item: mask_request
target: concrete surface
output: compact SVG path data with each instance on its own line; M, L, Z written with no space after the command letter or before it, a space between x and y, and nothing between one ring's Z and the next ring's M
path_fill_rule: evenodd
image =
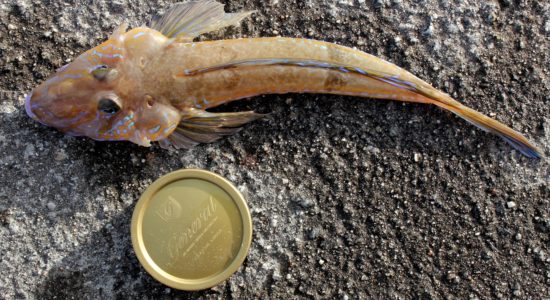
M2 0L0 6L0 274L0 298L264 298L409 299L466 298L541 299L550 297L550 255L549 166L543 161L526 159L503 142L434 107L324 95L289 95L260 97L219 108L233 111L249 109L272 113L268 119L256 122L235 136L188 151L168 152L157 147L143 148L127 143L103 143L65 136L28 119L22 106L24 94L71 58L103 40L115 26L125 20L135 27L166 6L169 1L107 0L88 1ZM314 38L353 46L399 64L476 109L489 114L525 133L550 155L549 83L550 79L550 5L548 1L348 0L302 1L227 0L226 10L255 9L259 11L239 29L231 29L218 36L281 36ZM187 293L170 289L156 282L140 266L131 247L129 235L130 214L140 194L153 180L172 170L192 167L204 168L228 176L247 196L255 228L251 252L241 269L226 282L208 291Z

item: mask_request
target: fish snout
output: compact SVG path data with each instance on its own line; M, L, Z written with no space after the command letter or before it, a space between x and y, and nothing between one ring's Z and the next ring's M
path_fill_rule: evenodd
M31 105L31 101L33 93L32 90L25 98L25 109L28 116L37 121L39 121L37 116L32 112Z
M25 110L26 112L29 117L43 125L49 126L48 125L42 120L33 112L33 108L36 108L37 103L36 102L37 100L33 89L25 98L25 104L24 102ZM34 99L33 101L33 96L35 96Z

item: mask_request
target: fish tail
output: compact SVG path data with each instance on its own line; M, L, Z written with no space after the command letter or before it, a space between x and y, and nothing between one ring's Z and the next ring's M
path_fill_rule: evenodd
M520 133L505 125L498 121L487 116L464 105L445 95L445 97L430 98L433 100L433 104L450 111L465 120L483 130L494 134L500 137L516 149L526 156L532 158L541 158L545 156L542 151L534 145Z

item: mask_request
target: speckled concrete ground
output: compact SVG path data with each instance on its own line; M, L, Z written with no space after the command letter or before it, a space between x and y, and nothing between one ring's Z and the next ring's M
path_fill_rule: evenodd
M233 111L248 109L272 113L267 119L254 123L235 136L188 151L168 152L157 147L143 148L127 143L102 143L65 136L28 119L22 106L24 94L71 58L101 41L124 19L136 27L167 5L167 1L106 0L90 1L2 0L0 6L0 257L0 298L314 298L366 299L499 298L541 299L550 297L550 262L549 163L524 158L503 142L434 107L324 95L263 96L220 108ZM226 0L226 10L255 9L259 11L239 29L229 29L223 37L279 35L320 39L359 48L398 64L473 107L493 116L527 135L550 155L549 85L550 75L550 4L546 1L349 0L291 1ZM207 291L188 293L172 290L156 282L139 266L129 239L130 214L141 192L155 179L172 170L191 167L205 168L230 178L244 193L252 210L255 233L250 254L241 269L225 283Z

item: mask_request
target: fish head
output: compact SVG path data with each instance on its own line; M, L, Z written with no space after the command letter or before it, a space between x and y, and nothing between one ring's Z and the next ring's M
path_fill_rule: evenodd
M86 136L93 139L116 141L127 140L143 146L150 146L150 142L166 138L177 126L181 118L180 112L169 103L146 93L141 86L141 81L139 67L131 63L125 40L127 36L125 32L126 26L122 25L107 41L85 52L68 64L60 68L48 79L37 87L26 97L25 108L28 115L42 124L53 127L67 134L75 136Z

